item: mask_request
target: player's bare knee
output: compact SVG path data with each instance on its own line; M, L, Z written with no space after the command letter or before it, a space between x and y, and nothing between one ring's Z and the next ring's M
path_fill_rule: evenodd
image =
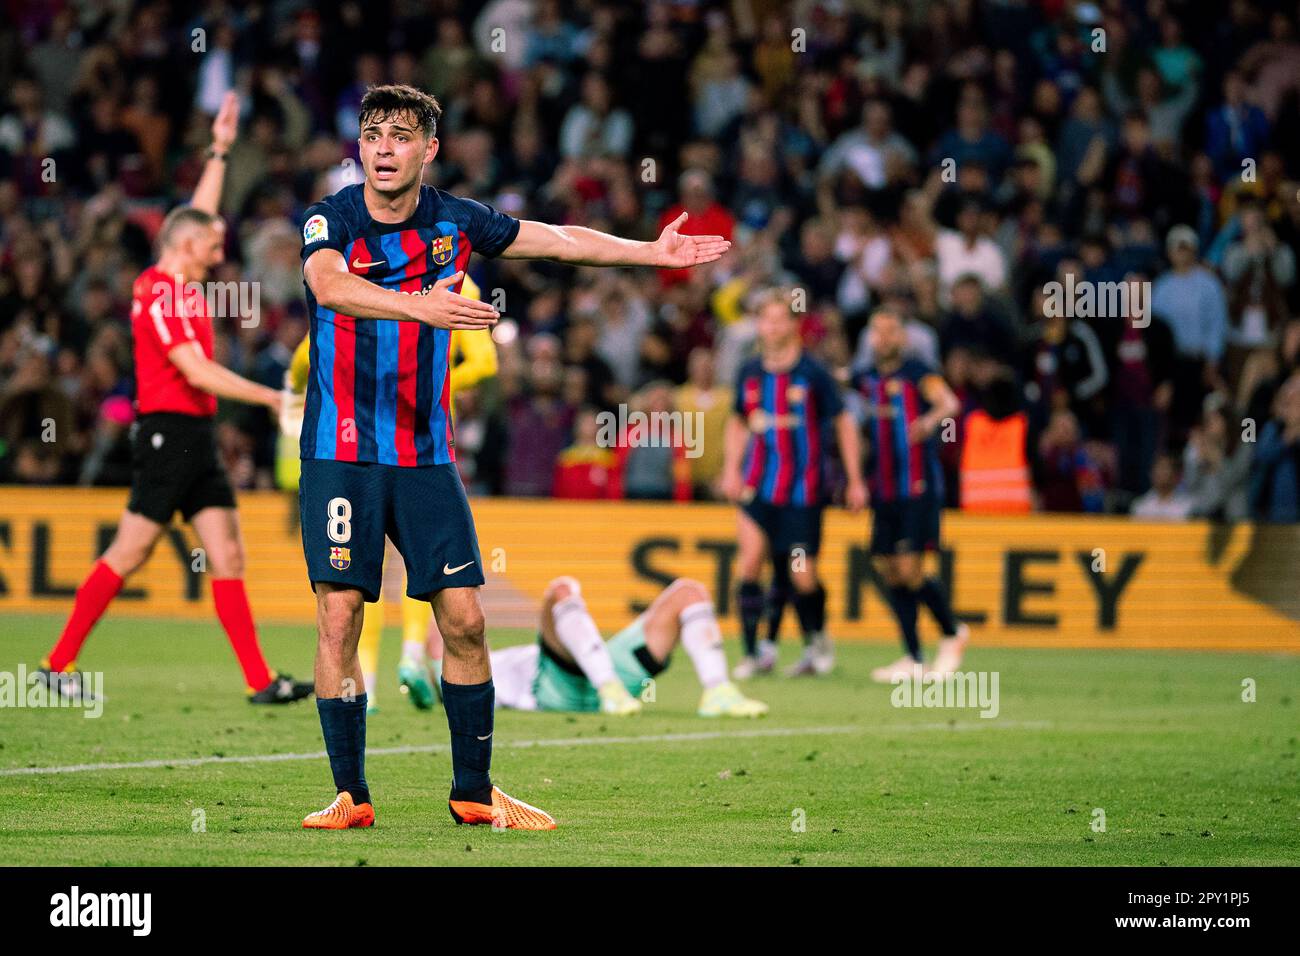
M682 577L674 580L666 593L670 594L678 604L683 607L697 603L711 601L712 597L708 587L698 580Z
M557 603L580 593L580 584L575 577L565 575L557 577L550 581L545 592L545 600L549 604Z
M815 566L809 558L807 565L796 571L792 571L790 577L791 583L796 592L807 594L817 590L819 582Z
M483 647L485 640L485 618L481 608L476 607L457 614L453 619L440 622L440 628L444 642L449 652L458 657L460 652L469 651Z
M892 562L887 558L874 558L872 562L874 568L877 574L886 586L893 587L900 583L898 575Z
M226 544L220 545L210 551L207 556L210 569L215 577L220 579L243 578L245 570L245 557L243 549L236 541Z
M318 643L323 651L341 650L350 643L354 643L360 629L364 606L364 597L358 590L341 588L320 588L317 595L318 609Z

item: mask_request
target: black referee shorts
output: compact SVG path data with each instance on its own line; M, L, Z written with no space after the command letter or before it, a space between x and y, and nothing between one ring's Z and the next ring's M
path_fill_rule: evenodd
M178 509L187 522L198 512L209 507L235 508L235 498L227 476L218 459L213 419L175 413L151 413L140 417L132 426L132 447L133 477L127 510L167 526Z

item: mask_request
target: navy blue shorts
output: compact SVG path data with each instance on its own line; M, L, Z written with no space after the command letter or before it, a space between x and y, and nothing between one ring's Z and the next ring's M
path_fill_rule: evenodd
M873 555L914 554L938 549L941 505L930 495L873 504L873 523L870 550Z
M440 589L483 585L484 581L480 552L471 512L455 465L403 466L303 459L299 493L302 537L310 581L352 586L361 591L370 603L380 597L386 536L391 539L405 561L408 597L421 598Z
M742 509L762 530L767 538L772 556L787 555L798 547L809 557L816 556L820 549L823 508L819 506L778 505L755 498L743 504Z

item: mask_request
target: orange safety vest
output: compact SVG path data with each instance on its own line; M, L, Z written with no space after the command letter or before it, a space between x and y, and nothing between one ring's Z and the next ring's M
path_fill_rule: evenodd
M994 419L981 409L968 414L965 423L965 433L960 462L960 498L962 511L981 513L1027 513L1031 511L1031 485L1025 446L1028 425L1026 416L1022 411L1001 420Z

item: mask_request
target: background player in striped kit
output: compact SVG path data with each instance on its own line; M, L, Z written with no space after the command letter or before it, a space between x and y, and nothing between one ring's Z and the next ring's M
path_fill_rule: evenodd
M859 432L854 416L844 409L836 382L825 368L803 351L798 317L792 310L792 290L772 289L759 296L757 314L761 354L745 363L738 374L733 414L727 426L723 489L729 499L740 504L738 515L738 596L745 656L732 673L738 680L772 670L777 653L772 639L759 643L756 635L765 604L759 578L765 557L771 557L778 584L788 576L805 646L801 659L786 672L791 676L828 673L833 665L833 650L825 632L825 591L817 575L816 558L820 545L823 506L828 499L825 458L833 430L847 479L845 505L855 513L865 506L867 492L862 477Z
M884 307L871 315L868 328L874 365L854 370L852 385L863 398L870 441L873 518L871 549L874 565L887 587L889 603L899 626L905 653L899 661L871 672L874 680L888 683L900 675L920 674L923 668L917 625L918 606L924 604L938 623L944 635L932 669L947 673L957 669L969 634L966 625L958 623L938 577L924 575L924 553L937 549L943 498L942 473L935 434L943 421L959 414L961 404L941 376L920 361L905 354L906 335L900 315Z

